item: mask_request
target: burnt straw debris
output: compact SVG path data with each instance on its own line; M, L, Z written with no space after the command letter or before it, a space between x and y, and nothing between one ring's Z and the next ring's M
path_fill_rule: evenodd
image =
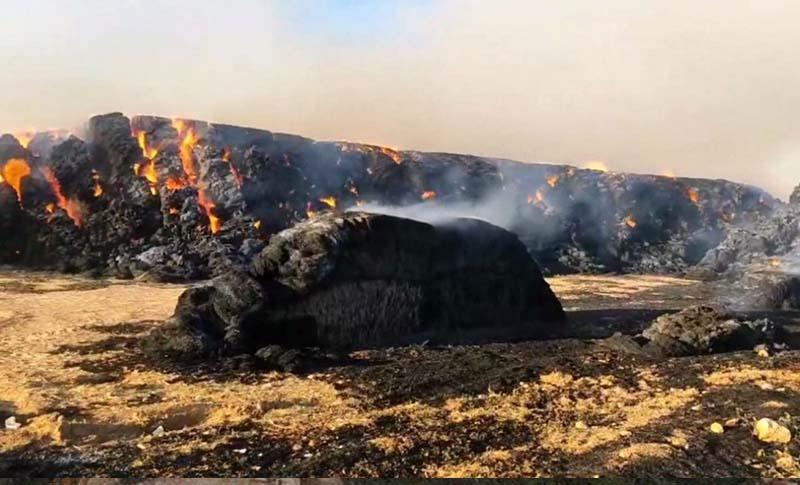
M473 219L457 219L438 226L393 216L351 212L346 214L326 213L272 236L268 246L254 258L247 271L228 273L185 291L179 299L174 316L150 338L156 350L185 355L248 353L284 365L305 348L347 350L420 342L455 343L494 338L545 336L558 330L565 319L562 307L517 236L499 227Z
M757 188L725 181L614 173L562 165L531 164L474 156L397 150L381 146L344 142L321 142L298 136L200 121L113 113L92 117L82 138L58 131L36 133L29 137L0 136L0 263L102 275L170 281L199 280L246 269L276 233L327 211L359 210L393 214L437 224L457 216L477 217L516 233L544 273L601 272L683 273L699 267L720 275L743 261L778 255L793 248L797 229L797 206L788 206ZM770 226L777 216L784 218L780 229Z
M706 305L689 307L676 313L661 315L639 334L635 336L615 335L606 340L605 344L613 348L654 358L677 357L753 349L758 346L772 346L783 347L783 332L781 327L768 319L746 320L739 319L724 309Z

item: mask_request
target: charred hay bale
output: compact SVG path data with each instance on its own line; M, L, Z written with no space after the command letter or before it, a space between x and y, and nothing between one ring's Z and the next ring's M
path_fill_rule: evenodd
M477 201L501 190L503 180L498 167L481 158L466 155L408 152L389 152L398 157L399 163L390 158L388 163L383 163L371 169L372 175L360 188L366 197L386 203L406 205L419 202L425 193L429 194L444 203L458 201Z
M264 149L268 149L274 140L272 133L265 130L214 123L210 125L206 138L211 145L222 147L246 149L255 146Z
M215 213L227 221L234 212L243 210L244 201L241 189L241 181L238 170L232 165L230 160L225 160L225 151L211 147L207 147L197 151L198 155L198 184L215 203Z
M110 180L114 183L124 184L135 178L134 169L134 164L140 161L142 157L142 152L136 140L132 135L130 120L121 113L110 113L110 114L94 116L89 121L89 140L92 145L91 158L95 160L104 160L110 168Z
M308 186L303 174L298 167L286 163L282 160L270 157L266 152L257 147L252 147L244 152L240 159L235 150L231 161L242 180L241 192L248 211L254 218L260 220L266 233L274 233L287 228L297 211L304 211L308 197L307 192Z
M265 249L254 260L248 273L231 272L204 285L187 290L179 301L171 323L158 331L155 338L170 351L245 351L254 353L260 348L272 345L294 348L311 346L332 349L348 349L401 344L423 339L449 342L479 337L505 338L548 334L552 330L547 323L563 321L564 315L560 304L518 238L509 232L479 220L460 219L438 226L391 216L362 213L327 213L274 235Z
M94 194L94 181L93 174L97 172L94 165L90 160L88 148L85 142L75 137L71 137L55 147L52 151L50 161L50 168L58 181L62 194L69 198L76 198L82 201L90 201L97 198Z

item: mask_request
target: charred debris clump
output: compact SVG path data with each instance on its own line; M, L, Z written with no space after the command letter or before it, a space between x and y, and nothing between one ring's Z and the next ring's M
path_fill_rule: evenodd
M85 140L62 132L44 132L26 136L0 136L0 263L131 278L146 275L160 281L200 280L247 267L275 233L327 210L356 209L360 206L409 207L431 214L447 206L474 207L481 217L516 233L545 273L628 271L633 272L678 273L703 262L709 268L730 255L708 256L719 244L735 245L736 228L789 209L761 189L725 181L614 173L559 165L531 164L463 155L394 150L386 147L346 142L320 142L298 136L200 121L111 113L90 118ZM765 247L764 255L779 248Z

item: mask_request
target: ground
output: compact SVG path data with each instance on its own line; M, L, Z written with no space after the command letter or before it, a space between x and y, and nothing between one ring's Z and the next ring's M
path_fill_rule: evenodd
M75 277L3 271L0 282L0 419L12 416L23 425L17 430L0 429L0 476L229 476L464 477L487 476L757 476L780 477L800 475L797 462L800 444L800 352L790 351L763 358L750 351L718 355L653 361L613 351L598 340L561 340L436 348L418 346L353 353L349 361L303 375L259 371L243 358L203 364L180 364L147 355L139 346L142 336L170 315L183 286L83 279ZM707 300L709 285L695 281L653 276L569 276L549 279L574 322L597 325L599 336L615 325L639 327L653 314ZM764 416L778 420L794 432L787 446L761 443L752 434L753 421ZM715 421L724 427L721 435L708 431Z

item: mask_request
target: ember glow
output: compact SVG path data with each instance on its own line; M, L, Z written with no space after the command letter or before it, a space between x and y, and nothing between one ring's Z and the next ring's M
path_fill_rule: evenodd
M530 204L535 204L542 203L544 199L542 193L538 189L534 195L529 195L527 198L527 203Z
M547 183L551 188L556 186L560 178L558 175L553 175L547 178Z
M82 223L81 210L79 202L75 200L66 198L62 192L60 183L55 175L49 167L44 167L42 172L49 184L56 198L56 202L59 208L63 209L72 220L77 227L80 227Z
M637 227L637 223L633 216L629 214L623 219L623 223L628 226L628 227L633 228Z
M604 172L608 172L608 168L604 162L596 160L591 160L593 161L588 161L583 164L583 168L593 170Z
M103 193L103 189L100 183L100 174L96 170L92 170L92 178L94 183L94 187L93 192L94 197L100 197Z
M430 200L435 199L437 195L435 191L424 191L421 195L421 199L424 200Z
M186 183L182 179L171 177L166 180L165 186L170 190L174 191L182 189L186 187Z
M16 192L19 203L22 204L22 179L31 175L31 170L29 165L26 160L14 158L9 160L2 168L2 179L8 183Z
M319 199L320 201L321 202L325 204L329 207L333 209L336 209L337 205L337 200L335 197L331 196L327 196Z
M699 206L699 201L700 199L699 194L696 188L692 187L691 187L687 189L687 196L692 203L697 206Z
M396 149L381 146L379 147L380 151L391 158L397 164L402 164L402 157L400 153Z
M228 164L230 172L233 176L237 186L241 187L243 184L243 178L236 167L231 160L231 152L230 148L226 147L223 151L222 159Z

